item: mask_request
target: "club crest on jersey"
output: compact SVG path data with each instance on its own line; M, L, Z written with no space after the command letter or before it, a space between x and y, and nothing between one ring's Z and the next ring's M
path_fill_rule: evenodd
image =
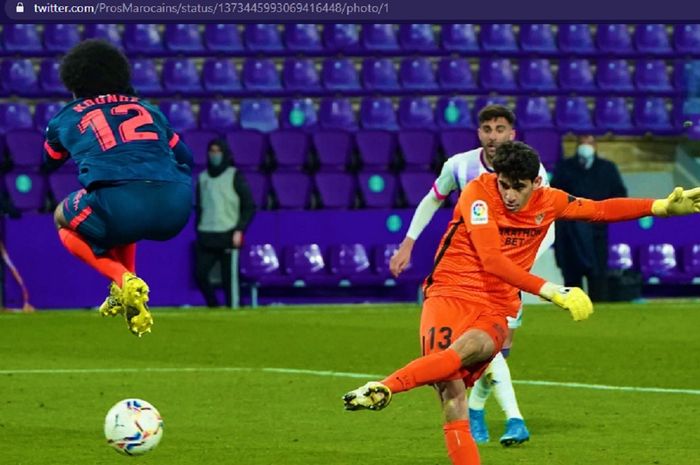
M542 222L545 216L544 212L539 214L535 216L535 221L537 225L540 225Z
M484 224L488 224L488 208L487 203L481 200L477 200L472 203L471 208L471 224L477 225Z

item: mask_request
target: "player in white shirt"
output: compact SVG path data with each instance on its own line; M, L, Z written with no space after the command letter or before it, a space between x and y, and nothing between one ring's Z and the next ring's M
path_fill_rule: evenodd
M500 144L515 139L515 115L510 109L502 105L488 105L479 112L478 118L479 122L478 135L482 147L451 156L444 164L442 169L432 188L416 208L406 236L390 263L391 272L397 277L409 264L414 244L444 200L453 190L461 191L467 183L483 173L492 171L491 163ZM486 372L473 387L468 402L471 433L477 443L484 443L490 440L484 417L484 404L493 390L498 402L506 416L506 429L499 441L505 446L523 443L529 439L529 434L516 399L506 358L510 350L514 330L521 326L522 319L522 305L516 319L509 318L509 333L503 349L493 360ZM554 243L554 227L552 224L537 253L537 258ZM541 164L539 175L543 180L542 185L549 186L546 169Z

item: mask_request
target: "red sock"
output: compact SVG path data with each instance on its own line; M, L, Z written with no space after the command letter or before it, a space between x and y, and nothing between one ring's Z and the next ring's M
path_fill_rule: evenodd
M59 228L58 233L61 241L68 251L108 278L115 282L118 286L122 287L122 277L124 273L128 271L120 262L106 256L102 257L96 256L91 248L78 233L66 228Z
M455 350L448 348L448 349L421 357L411 362L407 365L388 376L382 383L391 389L392 393L396 393L406 391L421 386L445 380L461 368L462 363L459 355Z
M113 258L121 263L130 273L135 273L136 259L136 243L116 247L110 250L110 254Z
M469 420L457 420L444 424L443 429L449 456L453 465L480 465L480 459L477 446L470 433Z

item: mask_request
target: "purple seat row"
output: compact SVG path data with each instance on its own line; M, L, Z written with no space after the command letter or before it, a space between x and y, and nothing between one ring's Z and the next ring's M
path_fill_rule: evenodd
M459 53L620 54L700 54L700 26L696 24L679 24L672 26L661 24L628 25L624 24L520 24L446 24L442 25L420 24L365 24L361 26L353 24L285 24L249 24L242 26L231 24L169 24L162 26L151 24L127 24L123 28L113 24L90 24L83 26L63 24L47 24L42 27L31 24L6 24L3 29L1 50L6 53L47 54L65 51L83 38L103 38L121 46L130 54L162 55L175 54L203 55L220 53L233 54L257 53L280 54L295 53L332 54L340 52L348 54L371 53Z
M608 264L610 269L635 269L640 271L645 282L651 284L700 284L700 244L689 244L681 246L665 243L657 243L640 246L636 255L629 244L620 243L610 245Z

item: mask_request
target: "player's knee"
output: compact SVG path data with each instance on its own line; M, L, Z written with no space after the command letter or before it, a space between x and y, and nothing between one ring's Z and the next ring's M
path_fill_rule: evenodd
M487 359L494 353L494 343L490 336L484 332L476 330L467 332L454 343L453 348L457 351L461 358L463 366L468 366Z

